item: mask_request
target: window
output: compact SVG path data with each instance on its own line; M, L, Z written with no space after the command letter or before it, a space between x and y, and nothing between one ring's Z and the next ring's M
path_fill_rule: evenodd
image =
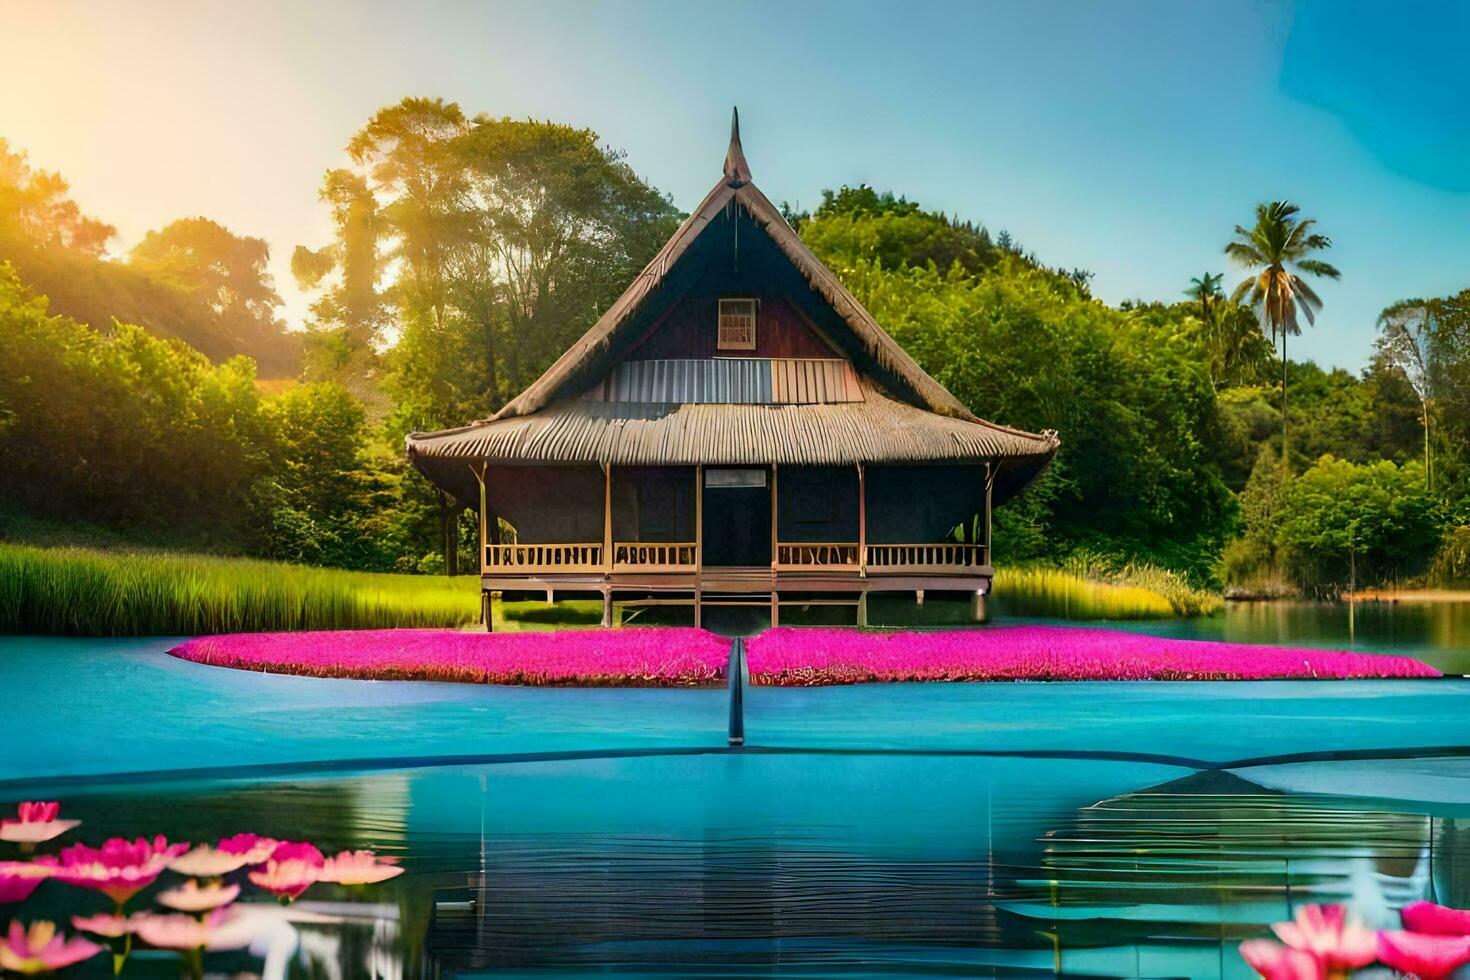
M705 487L710 488L755 488L766 487L767 470L760 469L710 468L705 470Z
M757 299L719 299L718 320L718 350L756 350L756 315L758 304Z

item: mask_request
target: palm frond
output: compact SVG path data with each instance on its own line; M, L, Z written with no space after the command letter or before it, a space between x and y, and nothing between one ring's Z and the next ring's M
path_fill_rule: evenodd
M1310 274L1336 280L1341 278L1341 273L1336 267L1323 261L1312 259L1306 259L1295 263L1298 269Z

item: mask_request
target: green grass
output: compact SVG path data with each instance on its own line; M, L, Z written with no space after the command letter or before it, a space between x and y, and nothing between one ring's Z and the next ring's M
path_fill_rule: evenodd
M103 551L72 547L41 548L0 542L0 632L105 636L138 635L188 635L223 632L404 627L452 627L473 624L479 616L479 578L473 575L454 578L352 572L254 560L159 552L154 553Z
M1053 617L1082 620L1095 619L1131 620L1208 615L1222 609L1223 601L1219 595L1192 587L1178 574L1152 566L1131 564L1115 570L1103 569L1077 560L1063 569L1039 567L1002 567L996 571L993 588L994 598L1006 612L1015 615Z

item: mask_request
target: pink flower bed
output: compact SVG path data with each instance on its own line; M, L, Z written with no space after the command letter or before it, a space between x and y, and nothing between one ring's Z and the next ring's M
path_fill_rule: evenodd
M937 632L865 632L849 629L775 628L747 641L747 661L752 683L779 686L804 686L870 682L920 681L1117 680L1233 680L1285 678L1439 677L1438 670L1409 657L1162 638L1111 629L1079 627L1018 626Z
M169 652L176 657L204 664L277 673L361 679L405 679L499 684L664 687L710 684L722 680L731 641L691 627L494 634L460 632L448 630L381 630L243 634L198 637L184 642Z

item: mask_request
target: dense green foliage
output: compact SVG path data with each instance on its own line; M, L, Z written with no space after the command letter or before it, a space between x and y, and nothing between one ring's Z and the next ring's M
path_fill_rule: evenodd
M845 191L801 224L803 237L916 360L962 401L990 420L1029 429L1054 428L1063 434L1063 448L1042 483L1026 497L997 514L1000 560L1057 559L1081 548L1110 550L1189 569L1204 578L1232 526L1235 505L1219 471L1223 440L1202 323L1187 304L1113 309L1087 295L1084 278L1046 269L1015 251L987 252L988 235L900 202L897 217L874 212L871 200L863 208L834 213L833 204L857 196ZM973 268L958 259L943 270L932 261L885 265L882 255L903 254L903 242L933 240L959 228L971 238L973 252L991 257ZM927 238L914 228L925 220L938 231Z
M222 632L358 628L459 626L474 622L479 614L478 581L314 569L272 562L161 553L123 554L80 549L41 549L0 543L0 631L81 635L191 635Z
M346 144L350 164L326 173L319 193L333 230L329 241L293 253L292 273L314 297L306 333L283 334L264 244L198 216L151 231L123 260L105 256L114 229L81 213L62 180L0 146L0 398L0 535L11 515L115 533L122 540L368 570L451 571L476 549L474 522L453 512L403 459L402 435L488 416L539 374L596 318L673 231L680 214L589 129L468 114L451 101L410 98L376 112ZM983 417L1030 430L1058 429L1063 447L1042 480L995 515L999 563L1057 567L1116 589L1142 584L1179 612L1207 607L1197 586L1334 592L1354 576L1362 585L1404 580L1465 581L1470 564L1470 295L1406 300L1384 311L1373 361L1360 375L1282 360L1272 348L1322 305L1305 277L1338 275L1316 255L1331 244L1289 203L1264 204L1225 250L1251 274L1228 298L1219 272L1194 277L1179 300L1108 305L1090 295L1088 271L1049 268L1011 237L863 185L828 192L812 214L784 211L805 240L918 362ZM1041 575L1037 596L1073 594ZM296 379L263 386L256 374Z
M249 355L267 378L291 377L299 371L300 335L287 333L274 311L279 302L265 267L268 250L263 240L235 235L205 218L184 219L148 235L126 262L103 261L103 252L116 231L109 225L83 215L68 195L68 184L55 173L35 170L0 137L0 261L10 261L30 288L50 298L52 310L106 333L115 321L139 325L155 336L182 341L218 363L236 355Z

